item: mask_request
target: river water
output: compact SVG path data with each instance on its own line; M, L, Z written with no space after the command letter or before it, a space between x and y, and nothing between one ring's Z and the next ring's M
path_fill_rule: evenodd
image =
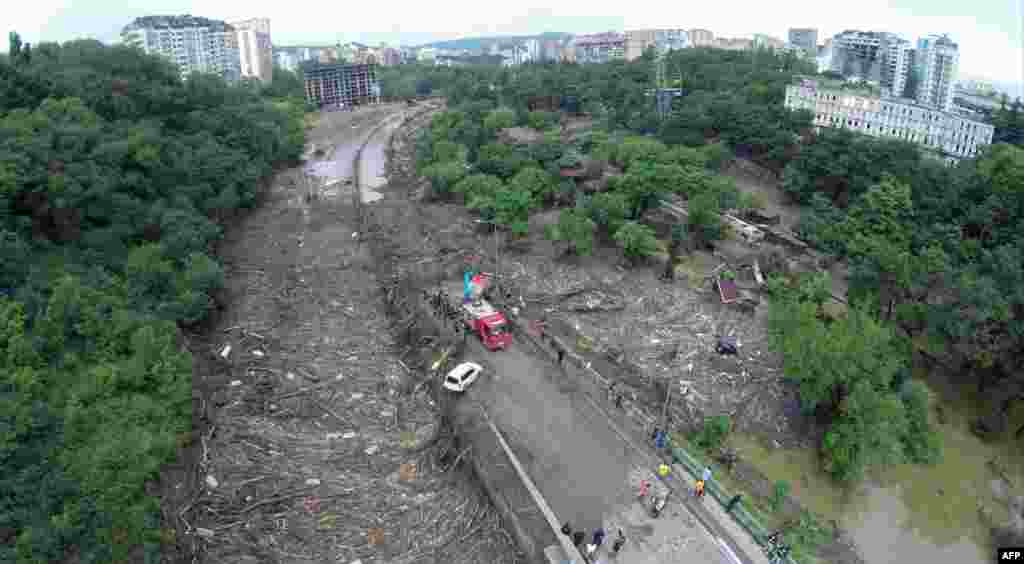
M838 487L820 471L816 451L769 449L750 436L736 435L730 439L744 458L757 467L771 480L786 480L791 484L793 494L802 505L830 520L835 519L850 534L867 564L892 564L908 562L925 562L929 564L987 564L992 561L988 526L980 517L979 508L984 508L996 521L1003 522L1009 517L1005 503L998 493L1002 482L987 465L993 459L1018 487L1024 483L1024 452L1019 441L1005 440L995 444L983 443L969 431L968 425L979 412L971 394L935 377L926 380L933 395L933 417L938 406L942 413L941 422L936 422L943 437L944 456L942 462L933 466L900 465L872 471L865 482L846 491Z

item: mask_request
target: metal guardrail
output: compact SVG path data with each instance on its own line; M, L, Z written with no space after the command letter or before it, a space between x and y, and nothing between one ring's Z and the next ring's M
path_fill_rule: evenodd
M742 505L738 505L730 514L735 521L748 532L757 544L764 550L766 537L771 533ZM701 475L705 465L700 460L693 456L684 448L673 445L669 447L674 462L683 466L696 479ZM731 498L713 476L710 480L705 483L705 491L709 493L724 507ZM786 564L798 564L790 554L781 561Z

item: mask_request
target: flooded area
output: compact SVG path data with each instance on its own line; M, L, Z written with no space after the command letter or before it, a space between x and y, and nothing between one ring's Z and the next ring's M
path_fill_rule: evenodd
M394 119L379 129L362 151L360 163L361 167L360 176L363 203L371 203L379 200L384 196L377 190L387 184L386 169L386 164L388 141L395 130L400 126L402 119Z
M933 564L983 564L990 561L989 523L981 517L981 510L1001 525L1008 519L1003 482L990 467L994 464L1005 473L1018 491L1023 479L1024 456L1020 443L1006 440L996 444L985 444L970 432L968 426L980 409L971 402L970 392L952 386L936 377L926 379L932 392L934 412L941 411L941 422L936 422L943 437L943 461L933 466L899 465L872 471L865 482L847 490L838 487L822 472L814 450L769 449L753 437L740 434L730 439L742 456L773 481L786 480L791 484L793 494L801 504L827 519L836 521L848 531L868 564L886 564L911 561Z

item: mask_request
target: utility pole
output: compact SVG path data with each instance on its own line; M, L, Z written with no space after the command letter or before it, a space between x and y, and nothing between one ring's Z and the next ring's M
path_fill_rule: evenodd
M665 403L663 407L662 420L662 429L665 429L667 433L668 423L668 410L670 402L671 396L671 391L674 383L670 383L667 390ZM692 377L693 365L692 361L687 368Z
M494 276L495 284L495 288L500 289L497 285L500 277L500 269L501 265L500 260L500 249L498 235L498 225L496 220L474 220L476 223L490 225L493 232L495 266Z

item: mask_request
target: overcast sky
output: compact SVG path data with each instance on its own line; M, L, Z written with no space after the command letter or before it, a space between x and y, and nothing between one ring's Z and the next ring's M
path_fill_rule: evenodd
M914 42L922 33L947 32L960 44L962 77L988 78L1007 83L1020 83L1024 72L1021 0L858 0L848 3L832 3L819 0L784 0L777 2L726 1L693 3L639 3L563 0L554 7L528 7L553 3L549 1L488 2L461 0L426 2L328 2L309 4L287 2L259 3L248 0L193 1L187 0L27 0L8 4L2 18L10 29L18 31L26 42L62 41L85 36L107 41L117 38L120 28L137 16L188 13L222 20L258 16L271 18L272 41L279 45L343 41L386 42L408 44L478 35L529 34L552 30L579 33L659 27L706 28L721 36L742 37L761 32L785 39L788 27L818 27L820 40L846 29L893 31Z

